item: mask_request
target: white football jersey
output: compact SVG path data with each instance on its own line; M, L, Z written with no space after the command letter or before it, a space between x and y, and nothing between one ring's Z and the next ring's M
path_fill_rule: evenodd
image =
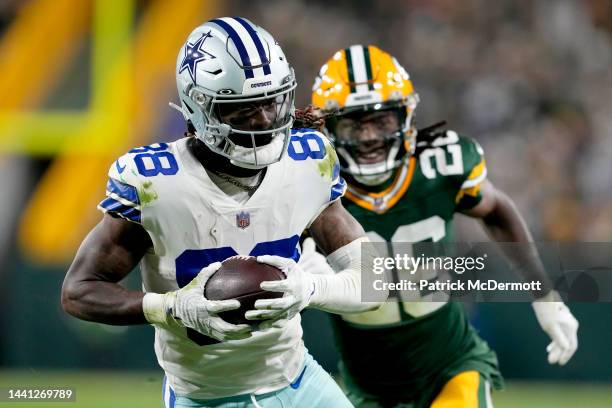
M269 166L261 185L245 204L241 204L226 195L211 180L201 164L187 149L187 137L171 143L161 143L133 149L113 163L109 171L106 198L98 207L107 214L141 224L151 236L154 248L141 259L143 288L146 292L163 293L185 286L206 266L237 254L254 256L271 254L299 260L298 241L301 234L324 208L344 194L345 182L340 176L337 156L330 143L322 134L308 129L292 130L288 150L280 161ZM251 393L260 394L286 387L297 375L305 354L299 314L281 329L256 332L248 339L220 343L181 327L171 330L155 327L155 349L158 361L166 373L168 381L178 395L204 399ZM211 340L202 346L202 339Z

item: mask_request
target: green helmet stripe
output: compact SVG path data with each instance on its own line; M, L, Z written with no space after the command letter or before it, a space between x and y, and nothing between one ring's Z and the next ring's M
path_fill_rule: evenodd
M355 86L355 82L353 68L352 58L350 48L345 48L345 54L347 66L348 75L348 79L350 86L350 92L353 93L356 91Z
M361 47L363 48L364 58L368 83L368 89L372 91L373 89L374 91L373 81L373 76L371 64L369 46L365 46L367 47Z

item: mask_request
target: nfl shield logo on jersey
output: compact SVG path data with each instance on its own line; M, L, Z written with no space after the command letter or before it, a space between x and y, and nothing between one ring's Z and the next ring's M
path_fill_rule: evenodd
M238 227L242 229L246 229L250 224L250 214L247 212L241 212L236 215L236 223Z
M385 209L386 208L386 204L384 198L382 197L376 197L374 200L374 206L376 211L380 211Z

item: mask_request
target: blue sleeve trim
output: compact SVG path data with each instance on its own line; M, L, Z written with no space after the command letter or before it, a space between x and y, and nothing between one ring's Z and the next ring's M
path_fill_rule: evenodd
M338 178L335 184L331 187L330 201L335 201L335 200L344 196L346 189L346 184L345 180L341 177L339 178Z
M141 211L136 208L126 205L118 201L111 197L108 197L101 202L98 207L104 212L110 214L108 215L116 216L141 224Z
M340 166L339 162L336 162L333 167L332 172L332 180L336 180L340 175Z
M107 192L116 194L119 197L132 203L139 205L140 203L137 191L135 187L117 180L110 178L107 184Z

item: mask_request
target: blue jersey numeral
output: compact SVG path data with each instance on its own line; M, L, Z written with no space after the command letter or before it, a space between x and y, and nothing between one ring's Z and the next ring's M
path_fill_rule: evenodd
M159 143L156 145L151 145L132 149L129 153L139 153L134 157L134 161L140 174L146 177L156 176L160 174L165 175L175 175L178 171L178 164L173 154L167 151L169 145L165 143Z
M326 154L325 146L324 142L319 134L312 132L295 135L290 138L288 149L288 155L293 159L299 161L305 160L309 158L318 160L324 158Z
M230 257L238 254L233 248L228 246L228 247L201 249L192 249L186 250L175 260L176 270L176 279L179 287L183 287L189 283L202 269L215 262L221 262ZM299 235L294 235L292 237L278 240L259 243L250 251L249 256L271 255L275 255L287 258L292 258L297 262L299 259L299 253L297 249L297 244L299 240Z

